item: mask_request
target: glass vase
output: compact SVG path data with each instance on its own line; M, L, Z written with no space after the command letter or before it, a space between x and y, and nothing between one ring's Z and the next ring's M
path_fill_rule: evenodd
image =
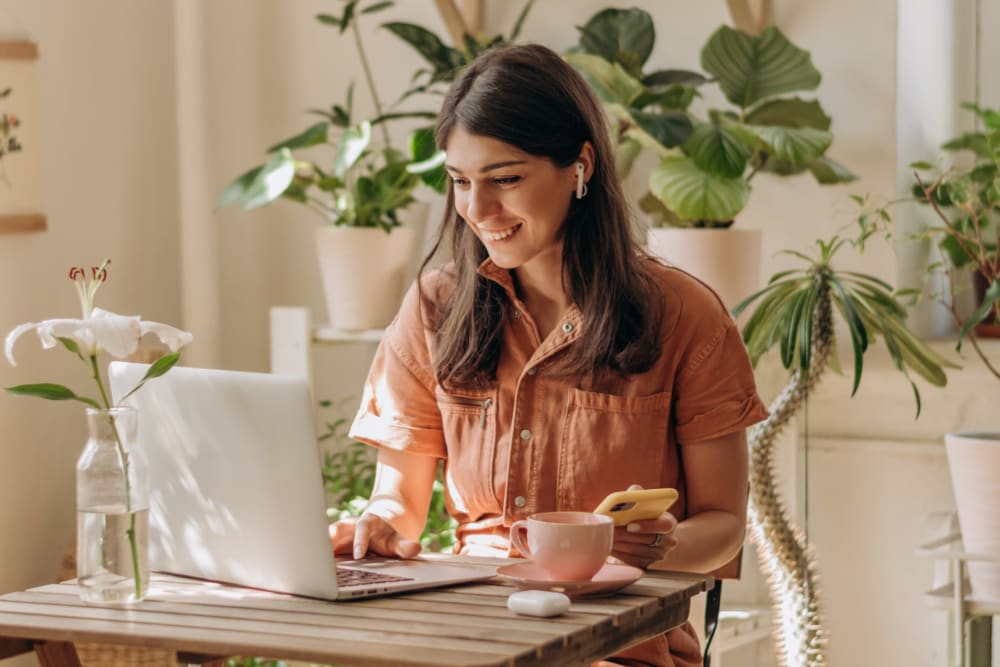
M120 407L109 409L86 409L89 437L77 464L77 573L81 597L85 602L106 603L128 603L143 600L148 590L148 527L149 489L144 460L136 453L137 414L134 408Z

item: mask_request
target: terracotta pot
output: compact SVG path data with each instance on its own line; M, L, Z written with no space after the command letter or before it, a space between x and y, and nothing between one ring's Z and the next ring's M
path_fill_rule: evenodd
M648 247L650 252L666 262L690 273L712 287L730 309L760 288L760 263L762 234L760 230L663 228L653 228L648 231Z
M995 312L991 312L984 320L975 327L976 334L982 338L1000 338L1000 324L997 320ZM975 298L976 307L983 302L988 285L987 280L979 271L973 271L973 282L976 299Z
M966 552L1000 556L1000 474L1000 431L990 432L965 432L945 435L946 449L964 546ZM969 561L968 567L973 599L1000 601L1000 563L992 563Z
M409 266L416 237L415 231L408 227L397 227L387 234L383 229L340 226L318 227L316 234L316 245L327 308L329 325L334 329L359 330L383 328L391 322L399 306L404 290L404 276Z

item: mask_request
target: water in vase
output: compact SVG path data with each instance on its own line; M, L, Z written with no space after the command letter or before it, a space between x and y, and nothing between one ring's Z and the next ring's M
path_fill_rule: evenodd
M77 534L78 556L78 581L82 598L89 602L135 602L144 598L148 589L149 573L147 554L149 513L147 508L127 513L122 508L91 507L78 511Z

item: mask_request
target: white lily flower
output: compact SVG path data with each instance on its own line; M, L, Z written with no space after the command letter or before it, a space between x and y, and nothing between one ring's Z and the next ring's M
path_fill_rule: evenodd
M12 351L19 337L32 329L36 332L44 349L55 347L61 338L73 340L84 357L95 356L101 349L117 359L128 357L137 350L142 336L147 333L154 333L173 353L193 340L192 334L158 322L143 321L137 316L123 316L94 307L85 319L52 319L37 323L25 323L13 329L6 338L5 355L11 366L17 366Z

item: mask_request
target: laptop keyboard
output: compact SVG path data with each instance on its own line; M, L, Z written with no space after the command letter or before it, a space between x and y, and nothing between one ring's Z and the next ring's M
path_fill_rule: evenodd
M358 586L379 583L413 581L413 578L390 575L372 571L355 569L337 566L336 573L338 587Z

